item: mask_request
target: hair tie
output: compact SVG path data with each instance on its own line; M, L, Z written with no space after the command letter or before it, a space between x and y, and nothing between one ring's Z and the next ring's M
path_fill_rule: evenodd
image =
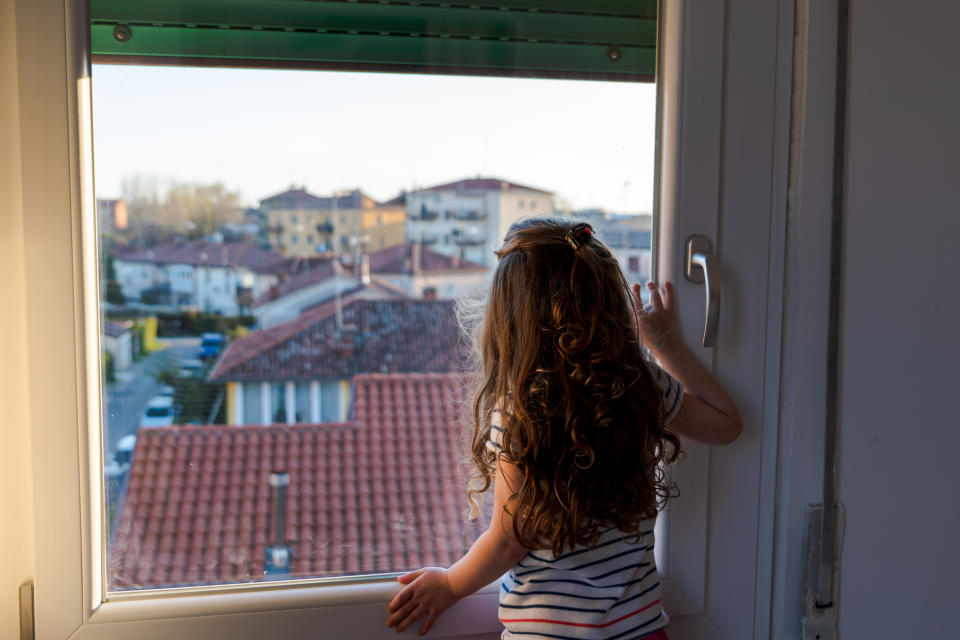
M566 239L573 249L577 251L585 244L589 241L593 233L592 227L588 224L584 223L578 223L569 230L566 235Z

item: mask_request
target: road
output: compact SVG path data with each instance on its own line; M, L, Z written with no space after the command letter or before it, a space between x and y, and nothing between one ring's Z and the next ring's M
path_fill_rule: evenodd
M117 441L125 435L136 433L148 401L159 392L162 385L155 380L153 373L167 366L175 359L195 358L199 350L200 338L196 337L160 339L165 347L134 363L125 370L116 374L117 381L108 386L105 399L103 432L104 454L105 460L112 459Z

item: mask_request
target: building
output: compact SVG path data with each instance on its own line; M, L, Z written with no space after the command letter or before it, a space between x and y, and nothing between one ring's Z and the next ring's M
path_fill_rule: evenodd
M103 349L112 355L115 370L120 372L132 364L133 352L133 342L130 322L120 322L104 319L101 324L101 342Z
M453 300L367 299L362 288L306 311L294 320L272 327L255 331L232 342L210 372L210 381L227 383L227 421L232 425L342 421L347 419L353 390L350 383L355 375L367 373L450 373L461 369L463 350Z
M266 221L270 245L278 252L286 256L313 255L318 253L349 254L383 249L404 242L406 210L401 197L386 203L379 203L358 189L336 193L328 197L320 197L310 194L303 188L292 188L261 201L261 210L266 212Z
M625 276L630 283L637 282L644 283L650 279L651 271L651 248L652 216L648 214L632 215L612 215L600 210L576 211L573 217L589 222L594 228L598 236L616 257Z
M99 233L110 233L125 230L128 224L128 211L124 199L109 199L99 198L96 200L97 222Z
M530 216L545 216L554 214L554 193L500 179L479 177L460 180L406 193L407 239L439 252L491 268L496 261L493 250L500 245L507 229L516 220Z
M403 571L430 565L448 566L461 556L486 526L488 518L466 521L466 480L459 465L462 455L456 416L463 399L463 377L457 374L366 374L354 378L355 402L352 420L316 424L233 427L216 426L145 428L139 431L126 497L108 559L109 584L122 589L160 586L258 581L266 578L351 575ZM283 540L277 540L277 493L269 486L271 470L290 474L282 517ZM278 543L289 550L288 564L281 569L266 562L268 546Z
M118 282L127 301L234 316L249 312L252 301L276 284L289 265L288 260L277 254L259 249L251 244L238 243L177 242L127 252L115 258L114 263Z
M489 281L491 270L484 265L461 259L456 255L442 253L429 246L423 246L414 242L409 242L369 254L368 259L369 272L374 277L398 287L413 297L433 296L449 299L482 294Z

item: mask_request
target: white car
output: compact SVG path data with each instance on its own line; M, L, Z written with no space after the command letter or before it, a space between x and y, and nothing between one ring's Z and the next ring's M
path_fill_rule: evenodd
M175 391L174 387L167 385L161 387L157 394L159 396L165 396L173 398L175 395Z
M148 403L140 422L140 427L160 427L169 426L173 424L175 413L173 398L166 396L154 396Z
M197 359L186 359L181 361L180 368L180 376L190 378L203 378L205 374L205 370L204 363Z

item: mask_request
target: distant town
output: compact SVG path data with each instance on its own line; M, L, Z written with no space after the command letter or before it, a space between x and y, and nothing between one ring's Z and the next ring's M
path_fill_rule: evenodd
M513 221L530 216L571 216L589 221L616 256L629 281L645 281L650 275L651 216L563 210L555 193L497 178L475 177L406 192L380 203L358 189L317 196L296 185L261 200L257 208L242 209L220 186L172 191L164 197L132 188L130 198L97 200L102 255L101 296L104 387L104 450L110 546L108 581L117 589L397 571L456 558L481 530L463 520L464 482L457 449L465 345L455 317L455 299L481 294L497 257L492 253ZM401 488L396 480L413 459L429 478Z

